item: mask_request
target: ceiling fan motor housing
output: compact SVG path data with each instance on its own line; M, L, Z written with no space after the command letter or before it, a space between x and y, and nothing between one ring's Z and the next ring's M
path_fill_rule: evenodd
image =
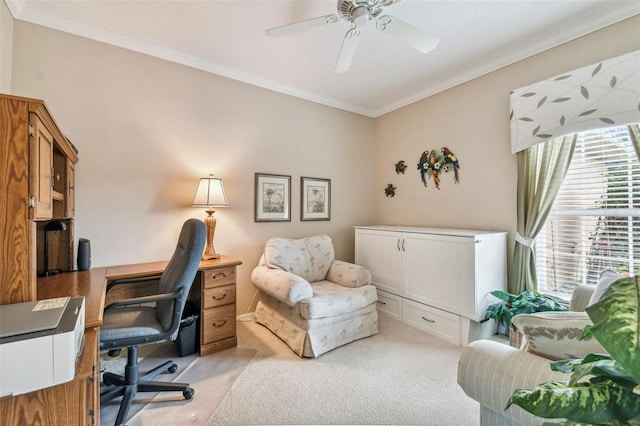
M338 0L338 13L341 18L358 26L361 26L367 23L370 19L375 18L382 12L383 6L383 2L380 0L362 0L358 1L354 0Z

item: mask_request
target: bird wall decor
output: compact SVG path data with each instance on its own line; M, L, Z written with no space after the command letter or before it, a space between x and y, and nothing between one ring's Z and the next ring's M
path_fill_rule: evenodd
M459 161L455 155L448 148L443 147L439 153L435 150L427 150L423 152L419 160L418 169L420 171L421 179L425 187L427 186L427 178L433 178L435 186L439 191L440 187L440 180L441 174L453 170L454 172L454 182L459 183L459 174L458 172L460 168Z

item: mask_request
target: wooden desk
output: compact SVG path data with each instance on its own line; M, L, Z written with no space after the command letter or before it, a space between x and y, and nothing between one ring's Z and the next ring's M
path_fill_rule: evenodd
M5 425L99 425L99 329L102 324L107 282L117 279L160 275L168 262L155 262L141 264L116 266L104 268L95 268L88 271L67 273L41 278L37 280L37 296L38 300L66 296L85 296L85 341L83 351L79 358L74 381L17 396L0 399L0 424ZM190 295L200 307L202 320L200 354L204 355L236 345L235 326L235 270L241 261L224 256L220 259L202 261ZM225 314L229 315L233 311L232 319L227 318L224 326L226 334L222 338L217 332L222 320L211 321L217 307L225 307ZM217 289L213 294L220 304L212 307L206 296L211 296L210 289ZM219 287L224 287L227 293L220 293ZM233 336L228 334L232 328ZM229 295L233 289L233 298Z
M189 297L200 309L200 355L205 355L232 347L237 346L236 327L236 266L241 265L241 261L225 256L218 259L201 261L198 273L191 289ZM133 278L160 275L166 266L167 261L149 263L115 266L107 268L107 281L118 279Z

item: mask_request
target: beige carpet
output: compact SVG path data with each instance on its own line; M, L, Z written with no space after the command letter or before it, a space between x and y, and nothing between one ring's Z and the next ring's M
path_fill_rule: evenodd
M456 382L457 362L462 349L382 315L379 334L333 350L316 359L300 359L279 339L261 325L254 323L238 323L239 347L204 357L176 357L173 345L160 345L146 356L141 365L155 365L169 356L179 364L179 371L172 375L160 375L157 380L188 381L197 391L192 401L183 401L180 394L161 393L149 404L150 396L137 396L128 425L210 425L361 424L400 424L473 426L479 424L479 405L462 392ZM106 426L113 424L118 406L112 403L101 408L101 423Z
M208 425L305 424L398 424L474 426L479 424L479 405L465 395L456 382L457 362L462 349L387 317L380 317L380 334L334 349L316 359L300 359L282 342L265 328L255 323L245 323L238 327L240 346L258 349L256 355L210 418Z

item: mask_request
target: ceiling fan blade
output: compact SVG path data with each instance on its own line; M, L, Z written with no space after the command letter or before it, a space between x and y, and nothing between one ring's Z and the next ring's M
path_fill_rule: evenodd
M273 37L304 30L310 28L323 25L337 22L339 19L337 15L331 14L301 21L270 29L265 31L266 35Z
M434 49L439 44L439 39L399 19L389 16L381 16L376 23L376 28L381 31L390 36L407 43L422 53L427 53Z
M354 27L347 32L344 39L338 59L336 66L335 73L343 73L349 69L355 53L357 47L361 32L358 27Z

